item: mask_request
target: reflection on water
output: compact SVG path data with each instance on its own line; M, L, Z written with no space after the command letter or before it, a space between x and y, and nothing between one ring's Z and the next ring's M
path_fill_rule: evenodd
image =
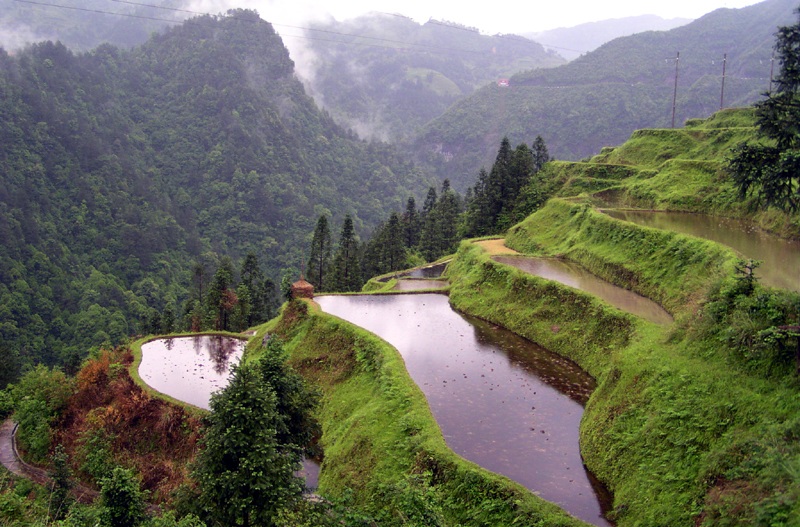
M414 278L439 278L442 274L449 262L447 262L437 264L415 269L411 271L407 274L403 276Z
M641 317L651 322L659 324L669 324L674 320L669 313L656 303L645 297L607 282L592 274L582 267L571 262L553 258L541 258L521 256L500 255L492 257L495 261L518 268L524 272L561 283L597 296L617 308Z
M471 317L465 317L453 311L445 295L435 294L381 296L327 296L315 298L323 310L372 331L396 347L403 357L410 375L422 390L450 448L479 465L517 481L545 499L556 503L575 516L597 525L610 525L601 515L610 505L610 498L585 471L579 451L578 431L584 403L594 388L594 380L572 363L506 330Z
M419 279L402 279L397 281L396 285L392 289L396 291L414 291L430 289L438 289L447 287L449 285L447 281L443 280Z
M756 270L756 274L763 284L773 287L800 291L800 241L785 240L761 231L752 224L745 221L700 214L677 212L665 212L604 210L603 212L615 218L645 226L687 234L718 242L734 249L746 258L761 260L763 264Z
M208 409L211 394L227 385L231 365L236 363L240 360L246 341L224 336L197 335L154 340L142 345L142 360L139 370L140 377L150 386L160 392L198 407Z

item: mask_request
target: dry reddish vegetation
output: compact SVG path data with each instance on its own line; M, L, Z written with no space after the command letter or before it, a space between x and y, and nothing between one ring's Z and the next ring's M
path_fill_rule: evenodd
M142 488L151 491L151 501L159 503L169 500L171 493L187 478L189 462L195 457L202 427L200 417L187 412L184 408L151 396L134 383L128 373L128 368L134 359L130 349L123 347L113 350L102 350L98 357L88 360L77 375L76 389L58 425L54 444L62 443L69 453L74 473L92 485L91 467L103 466L96 459L107 459L116 464L135 469L142 476Z

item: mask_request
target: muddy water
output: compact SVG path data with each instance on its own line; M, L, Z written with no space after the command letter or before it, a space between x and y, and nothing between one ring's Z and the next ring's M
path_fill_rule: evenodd
M669 313L656 303L645 297L614 285L599 278L577 264L554 258L541 258L521 256L511 256L500 255L492 257L495 261L518 268L522 271L567 285L594 295L619 309L641 317L651 322L659 324L669 324L674 320Z
M733 248L747 258L763 261L756 274L763 284L774 287L800 291L800 241L787 241L764 232L745 221L700 214L673 212L627 211L603 210L608 216L642 225L687 234L714 241Z
M152 388L183 402L205 409L210 409L210 399L212 393L227 386L231 367L240 361L247 340L221 336L199 335L152 340L142 346L142 360L139 370L140 377ZM309 488L316 488L319 475L319 465L311 460L305 460L299 476L304 477Z
M447 281L443 280L421 279L399 279L393 289L393 290L400 291L416 291L430 289L439 289L447 287L449 285Z
M375 333L399 350L411 376L424 393L449 446L460 455L486 468L515 480L544 498L558 504L574 516L596 525L610 525L601 515L609 506L609 497L584 468L579 452L578 429L584 405L594 387L594 380L572 363L512 333L474 318L460 315L450 307L447 296L438 294L382 296L327 296L316 298L322 309Z

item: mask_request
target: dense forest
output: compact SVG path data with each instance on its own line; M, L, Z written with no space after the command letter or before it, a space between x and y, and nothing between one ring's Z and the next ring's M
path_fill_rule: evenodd
M356 231L367 232L411 195L425 190L430 182L388 145L362 141L319 110L295 77L293 63L274 29L251 11L234 11L223 17L200 16L155 36L141 46L127 51L108 45L77 55L59 43L41 42L14 54L0 50L0 244L0 334L5 358L16 365L40 362L75 366L91 347L145 331L155 311L163 313L167 305L179 319L189 295L192 265L199 262L211 276L225 255L231 258L237 271L246 253L256 254L262 273L276 283L282 268L298 275L308 240L318 214L329 214L338 221L349 213Z
M429 162L441 178L450 178L455 188L464 189L470 182L465 176L477 166L488 166L499 141L505 134L515 143L540 135L546 140L552 154L559 159L576 160L592 155L603 147L621 143L636 129L672 126L673 95L677 95L674 125L681 126L685 119L706 117L719 108L752 105L770 86L772 48L777 28L793 22L794 0L768 0L745 8L716 10L687 25L663 32L650 31L614 40L564 66L526 71L512 76L508 87L488 85L453 105L444 115L428 124L410 148L419 161ZM721 102L723 63L725 56L724 100Z

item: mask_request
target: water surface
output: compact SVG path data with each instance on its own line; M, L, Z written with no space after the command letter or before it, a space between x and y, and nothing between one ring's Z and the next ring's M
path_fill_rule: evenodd
M179 400L208 410L211 394L227 385L231 367L240 361L247 340L215 335L194 335L182 337L155 339L142 345L142 361L138 372L143 381L156 390Z
M322 296L315 299L324 310L375 333L398 349L412 378L422 390L450 448L464 457L488 469L513 479L547 500L558 504L571 514L595 525L610 525L601 515L608 508L611 499L584 468L579 450L578 430L585 403L595 386L593 379L574 364L508 331L475 318L460 315L451 308L447 296L439 294L380 296Z
M447 287L450 284L445 280L419 279L400 279L392 289L398 291L416 291L428 289L439 289Z
M764 285L796 291L800 291L800 241L785 240L765 232L746 221L695 213L652 211L603 210L603 212L614 218L635 223L640 225L687 234L717 242L734 249L746 258L759 260L763 262L755 274Z
M142 345L142 361L138 372L143 381L156 390L183 402L209 410L211 394L227 386L232 365L239 364L247 341L227 336L211 335L194 335L180 337L156 339ZM307 488L317 488L320 466L315 461L306 459L298 476L305 478Z
M619 309L641 317L651 322L659 324L670 324L673 320L672 316L658 304L647 298L632 291L614 285L598 277L579 265L555 258L541 258L524 256L499 255L492 257L495 261L518 268L522 271L584 291L600 298Z

